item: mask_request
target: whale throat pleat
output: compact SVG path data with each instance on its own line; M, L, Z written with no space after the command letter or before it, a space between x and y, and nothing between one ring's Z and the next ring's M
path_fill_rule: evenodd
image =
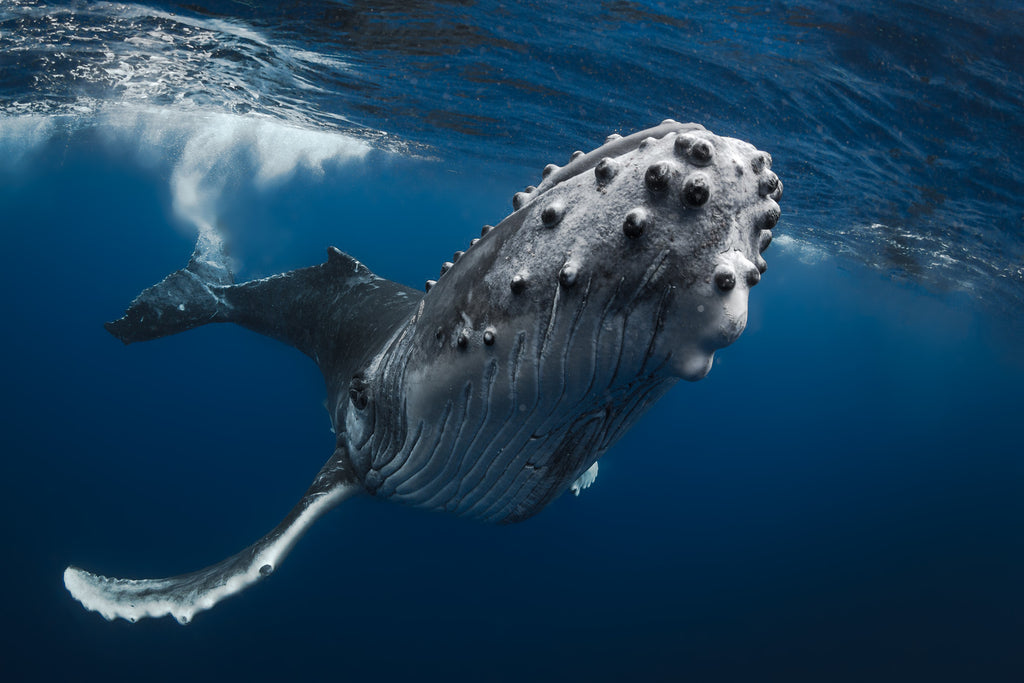
M557 289L549 300L546 314L515 334L509 344L486 351L476 376L468 374L461 391L432 418L407 431L405 443L375 465L381 481L375 495L415 506L456 513L493 522L512 522L530 516L569 487L673 382L644 372L650 354L624 354L626 344L636 344L647 351L654 341L646 332L641 340L629 336L633 315L653 319L663 314L661 297L652 306L629 309L637 293L623 289L620 282L596 298L587 283L570 290ZM475 363L475 357L462 357L460 362ZM652 272L660 265L656 259Z

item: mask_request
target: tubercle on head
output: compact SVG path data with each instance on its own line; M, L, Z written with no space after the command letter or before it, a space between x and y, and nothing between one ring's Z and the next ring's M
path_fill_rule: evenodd
M613 162L617 159L662 139L671 134L682 135L692 133L708 132L702 125L694 123L680 123L671 119L665 119L657 126L625 136L614 134L609 135L601 146L588 153L574 152L569 163L562 167L550 168L546 166L542 176L542 181L538 186L528 188L521 200L525 203L534 200L557 184L593 169L607 159Z
M439 280L472 248L476 245L493 230L495 226L487 224L483 226L479 238L472 238L466 250L458 250L454 252L451 261L442 262L438 279L429 279L425 281L424 290L429 293L437 284Z
M561 167L555 164L548 164L542 171L542 183L538 186L529 186L513 196L513 209L517 211L525 207L549 189L592 168L600 184L608 183L618 174L622 165L618 158L673 133L686 134L690 132L706 131L700 124L681 124L671 119L666 119L658 126L624 137L618 134L609 135L602 146L589 153L573 152L569 163ZM705 178L698 176L687 179L686 196L689 204L699 206L706 202L709 191ZM554 202L544 208L541 214L542 225L549 228L557 226L563 218L566 208L562 203ZM713 154L713 149L705 142L699 141L687 143L688 156L697 163L707 164ZM668 169L662 166L652 166L650 183L653 187L666 182ZM632 220L628 229L624 228L627 235L638 237L643 228L641 221ZM442 264L439 280L453 266L464 252L459 251L452 260ZM494 228L488 225L481 232L481 237L470 244L470 249ZM424 286L428 292L437 284L438 280L428 280Z
M663 194L678 177L682 176L680 196L683 206L696 210L707 204L714 191L713 180L700 169L714 166L718 160L718 154L712 138L718 138L698 124L681 124L667 118L657 127L636 133L625 138L617 134L609 135L602 146L588 154L578 151L573 153L570 163L563 167L551 163L543 168L541 186L529 186L514 196L513 205L516 211L523 209L555 186L592 168L599 189L608 184L618 175L622 167L621 157L633 151L646 149L660 138L672 137L675 158L658 160L646 168L643 182L653 195ZM749 157L748 167L757 177L758 195L776 201L781 198L782 184L771 170L771 156L763 152L757 152ZM772 206L758 220L760 232L754 240L760 254L771 241L771 230L778 221L778 206ZM623 219L623 234L633 239L639 238L650 225L650 216L642 214L642 206ZM558 227L567 211L565 203L557 199L542 208L540 214L541 224L547 228ZM452 261L442 264L442 276L464 252L457 252ZM764 272L766 265L758 255L755 262L760 272ZM485 226L481 233L483 239L494 226ZM479 238L471 241L470 248L479 242ZM737 167L737 174L741 175L744 169Z

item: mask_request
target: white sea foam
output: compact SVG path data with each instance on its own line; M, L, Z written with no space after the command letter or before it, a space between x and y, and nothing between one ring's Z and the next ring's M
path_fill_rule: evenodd
M153 171L169 169L169 187L174 213L180 220L202 232L216 226L225 197L242 183L250 183L259 191L284 182L300 171L318 179L332 165L361 161L372 149L368 142L334 131L303 127L260 115L237 115L218 111L178 110L172 108L140 107L122 104L75 116L30 114L0 117L0 166L12 172L58 134L70 136L97 134L116 155L129 155L142 167Z
M57 120L50 116L38 114L25 114L16 116L0 117L0 162L6 169L13 169L23 162L27 156L34 152L46 142L50 140L60 128L57 124Z
M264 189L289 179L295 172L304 171L315 177L322 176L327 165L361 160L371 149L367 143L336 132L301 128L263 117L212 113L170 116L162 112L143 116L140 122L126 124L108 116L104 129L116 138L128 132L127 144L135 143L139 154L149 157L156 153L174 157L170 181L173 209L178 217L203 231L217 224L222 197L245 176L259 189Z
M128 157L160 177L167 177L174 213L180 220L203 231L216 224L229 192L239 188L265 189L300 172L319 177L330 165L363 159L371 145L336 129L345 117L321 113L316 104L296 105L297 93L320 89L311 81L325 69L349 71L353 67L335 57L287 44L239 20L166 12L143 4L76 1L59 8L19 2L3 5L0 16L19 19L20 31L6 36L5 48L32 65L33 87L22 93L7 93L0 107L0 172L20 169L44 152L48 142L65 135L69 144L98 137L107 144L112 157ZM368 133L383 138L381 130Z
M812 265L820 263L827 259L829 255L823 248L810 242L793 237L789 235L779 235L773 239L773 245L776 245L786 252L795 254L799 261L808 265Z

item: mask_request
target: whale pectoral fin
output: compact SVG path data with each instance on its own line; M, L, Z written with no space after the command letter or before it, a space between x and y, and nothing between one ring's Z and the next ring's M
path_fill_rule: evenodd
M590 467L571 484L570 491L577 497L582 490L590 487L596 479L598 474L598 462L595 461Z
M196 613L209 609L225 598L240 592L271 574L298 540L318 518L344 500L359 492L362 486L352 476L346 452L340 447L321 470L304 496L281 523L261 539L241 552L201 570L163 579L126 579L99 576L70 565L64 572L65 587L86 609L98 612L109 621L119 617L134 622L141 618L173 615L181 625L189 623Z

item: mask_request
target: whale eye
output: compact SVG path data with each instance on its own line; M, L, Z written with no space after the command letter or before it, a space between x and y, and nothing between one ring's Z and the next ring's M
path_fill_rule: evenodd
M356 375L351 381L349 391L350 400L353 406L360 411L366 408L369 401L368 390L368 386L365 380L361 375Z

